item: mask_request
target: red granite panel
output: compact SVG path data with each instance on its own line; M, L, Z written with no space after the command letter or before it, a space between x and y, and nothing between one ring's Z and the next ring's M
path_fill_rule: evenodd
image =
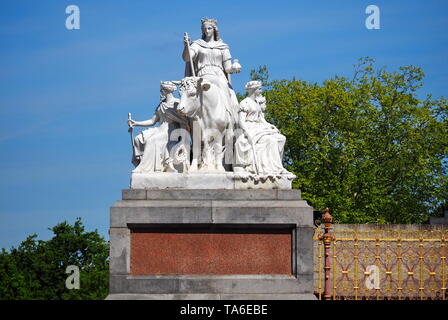
M292 236L290 231L280 232L247 232L239 232L235 233L229 232L196 232L192 233L184 232L145 232L141 230L137 232L131 232L131 274L136 275L161 274L286 274L292 274Z

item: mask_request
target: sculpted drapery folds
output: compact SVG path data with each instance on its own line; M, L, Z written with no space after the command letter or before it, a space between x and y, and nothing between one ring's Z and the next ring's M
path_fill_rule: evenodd
M143 131L133 139L134 163L138 164L134 171L131 180L131 185L146 188L163 184L172 189L189 184L181 179L195 179L199 176L187 175L196 172L210 174L227 174L218 178L229 188L291 188L291 181L296 177L284 169L282 163L283 151L286 140L276 127L268 123L264 117L266 102L261 93L261 82L251 81L245 87L250 95L239 104L231 84L230 75L241 71L241 66L236 58L233 63L229 47L220 37L216 20L206 18L201 20L202 38L191 42L186 32L183 39L184 45L182 59L186 63L185 76L182 80L162 83L161 90L162 98L154 116L151 120L140 122L129 120L129 126L152 126L158 122L159 126ZM172 183L163 179L168 175L156 175L163 172L181 173L186 175L171 176ZM179 85L179 100L172 95ZM184 136L175 133L183 130ZM175 166L182 163L183 167ZM154 174L149 177L147 173Z
M187 130L189 126L186 118L182 117L175 111L180 99L175 98L173 93L177 88L175 84L171 81L161 82L160 88L161 96L161 100L156 110L154 115L151 119L141 122L132 120L128 120L130 126L140 126L144 127L153 126L159 122L159 126L150 128L142 131L134 137L134 155L138 164L133 172L142 173L167 171L168 172L177 172L173 165L174 161L171 150L177 143L177 141L170 141L169 137L171 132L180 128Z
M187 35L184 38L184 49L182 55L183 60L186 62L185 77L193 76L191 68L190 57L192 61L195 75L204 79L218 86L225 95L227 101L225 105L228 112L230 112L235 123L237 122L238 101L235 93L231 85L230 78L230 74L240 72L241 67L236 59L232 65L230 51L229 47L220 37L216 20L205 18L201 20L202 38L194 41L190 45L190 40Z
M291 175L282 165L283 152L286 139L275 126L266 121L263 113L266 101L261 94L261 82L257 81L251 81L246 84L246 89L248 93L248 97L241 101L239 111L239 125L245 134L239 136L235 144L235 160L234 171L240 173L244 172L261 175Z

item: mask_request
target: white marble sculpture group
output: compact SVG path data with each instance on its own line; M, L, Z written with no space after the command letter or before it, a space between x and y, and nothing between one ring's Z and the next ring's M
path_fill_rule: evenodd
M228 189L251 188L274 188L289 189L295 176L284 168L282 164L283 151L286 140L276 127L265 120L264 111L267 103L261 93L261 83L257 81L249 81L245 86L248 96L239 103L230 82L230 74L240 72L241 66L236 58L232 64L229 46L220 39L216 20L206 18L201 21L202 25L202 38L192 42L185 32L182 57L186 64L184 78L179 81L163 81L160 85L161 99L153 117L145 121L133 121L129 113L128 124L132 139L133 155L132 163L137 167L132 171L131 188L217 188ZM135 126L150 127L133 137L132 130ZM173 95L179 86L179 99Z

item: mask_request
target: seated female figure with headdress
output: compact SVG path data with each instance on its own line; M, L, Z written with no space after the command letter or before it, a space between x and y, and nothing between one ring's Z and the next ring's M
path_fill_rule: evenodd
M239 174L244 172L264 176L287 175L291 174L282 165L283 152L286 139L274 125L270 124L265 120L263 112L265 108L265 100L261 93L261 82L257 81L249 81L245 87L248 93L248 97L241 101L239 108L239 125L244 133L239 136L235 144L235 160L234 171Z
M177 145L179 141L170 141L170 133L177 129L181 128L187 130L188 128L188 121L177 113L176 108L180 100L175 98L173 93L177 88L175 84L171 81L161 82L160 90L161 94L161 101L156 110L154 115L151 119L141 122L132 120L128 120L128 125L133 127L136 126L148 127L159 123L159 126L150 128L142 131L134 137L134 152L135 158L132 162L137 165L133 172L138 173L146 173L167 171L168 172L177 172L173 165L174 160L172 154L171 149Z

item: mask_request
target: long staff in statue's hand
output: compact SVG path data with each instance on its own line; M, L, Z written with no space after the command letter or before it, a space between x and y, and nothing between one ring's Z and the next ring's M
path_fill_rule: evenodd
M186 44L188 51L189 58L191 71L193 77L196 77L195 72L195 71L191 55L190 46L190 42L189 37L187 32L185 32L184 35L184 40Z
M133 134L133 126L131 122L131 113L128 113L128 125L129 127L128 132L130 133L132 152L132 158L131 162L136 166L138 165L137 158L136 160L135 154L135 150Z

